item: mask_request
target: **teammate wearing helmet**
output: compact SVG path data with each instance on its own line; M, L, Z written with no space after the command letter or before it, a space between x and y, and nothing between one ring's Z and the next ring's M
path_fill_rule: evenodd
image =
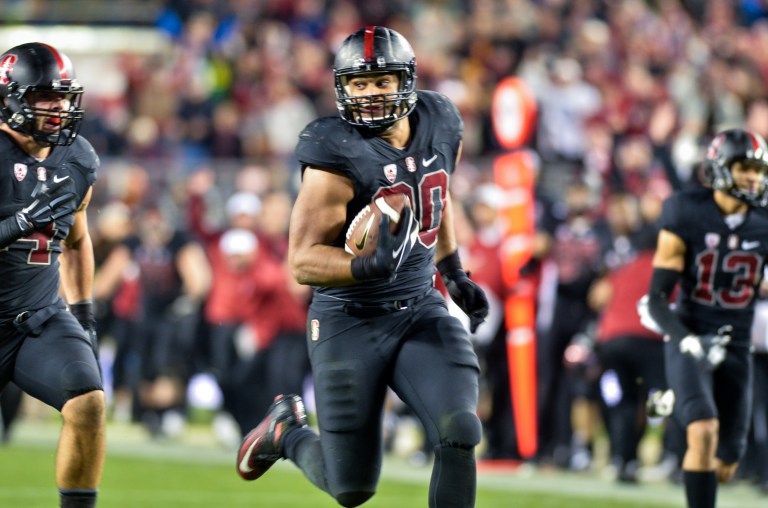
M289 264L296 281L316 288L309 311L307 339L314 379L319 436L307 427L303 403L298 395L279 395L263 420L243 441L238 457L238 473L246 480L258 479L278 458L291 458L311 481L346 507L358 506L374 495L382 465L382 411L389 386L422 421L435 456L428 507L473 507L475 502L476 476L474 449L482 434L476 413L479 369L468 335L458 320L449 315L445 301L433 284L436 264L453 300L469 315L473 332L484 320L489 309L483 292L463 271L454 234L449 184L460 154L463 124L456 107L442 94L416 90L416 61L409 43L398 33L386 27L368 26L348 36L336 55L334 70L339 117L322 118L310 123L300 135L296 153L303 170L302 186L293 209L290 228ZM401 192L408 193L412 207L404 208L397 233L390 233L388 219L382 219L376 253L367 257L353 257L344 251L345 231L358 211L379 196Z
M60 507L95 507L105 452L105 403L96 349L96 336L91 297L94 262L92 245L87 226L86 208L90 200L99 160L90 144L77 134L84 114L79 102L84 89L77 81L71 61L57 49L43 43L28 43L11 48L0 56L0 190L2 197L0 208L0 339L0 387L12 382L29 394L62 412L62 429L56 457L56 481L60 494Z
M717 134L708 146L704 175L709 188L676 193L666 201L663 208L648 303L650 315L666 336L665 363L667 379L676 399L674 415L686 428L687 446L682 465L688 508L711 508L715 506L718 481L725 482L732 477L745 450L752 395L750 337L755 301L768 251L768 211L764 207L767 201L768 145L758 134L742 129L729 129ZM669 298L678 282L679 290L674 311L669 306Z

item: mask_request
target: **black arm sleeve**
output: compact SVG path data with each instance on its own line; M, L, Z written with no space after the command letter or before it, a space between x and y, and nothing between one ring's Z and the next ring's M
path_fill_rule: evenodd
M0 248L8 247L22 236L24 232L21 223L25 218L18 216L21 214L17 214L0 221Z
M679 341L692 332L681 322L679 318L669 307L669 298L680 276L680 272L673 270L661 268L654 268L649 293L649 305L648 309L651 316L661 329L674 340Z

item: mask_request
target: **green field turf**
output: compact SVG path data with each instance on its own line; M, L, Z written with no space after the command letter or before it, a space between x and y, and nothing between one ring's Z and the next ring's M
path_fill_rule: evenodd
M238 477L234 468L234 452L215 444L207 429L190 430L181 442L150 442L138 427L111 425L109 429L109 451L100 494L99 508L236 507L321 508L338 506L331 498L316 489L289 462L280 462L258 482L245 482ZM601 478L596 474L570 474L524 470L482 471L479 480L477 508L642 508L684 507L682 488L664 483L638 486L622 486ZM56 437L56 425L22 422L9 445L0 448L0 508L47 508L59 506L53 478L53 453ZM412 466L400 458L387 458L378 494L364 506L374 508L425 508L429 468ZM720 508L753 508L768 506L768 501L746 485L736 485L721 490Z

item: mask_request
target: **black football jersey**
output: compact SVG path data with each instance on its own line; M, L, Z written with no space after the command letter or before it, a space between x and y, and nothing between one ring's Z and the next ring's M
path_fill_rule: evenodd
M142 288L142 312L145 319L153 319L167 314L169 306L183 293L183 282L177 266L177 261L180 251L194 241L187 233L178 230L173 232L167 242L161 245L147 245L143 244L140 236L130 236L124 242L139 270L139 278Z
M749 341L755 302L768 250L768 209L750 207L743 221L731 227L714 201L712 189L699 189L675 194L665 202L660 221L661 227L679 236L686 243L685 268L681 278L677 301L677 311L687 326L695 333L715 333L720 326L728 324L734 327L734 341Z
M38 309L57 301L59 292L59 256L62 250L61 243L67 236L74 221L74 213L60 219L43 230L34 232L18 240L0 251L0 320L11 319L24 310ZM30 202L32 192L39 178L49 178L56 168L61 168L57 174L69 174L75 183L76 201L79 206L90 187L95 182L99 159L89 142L81 136L77 137L72 145L55 147L48 158L40 161L27 154L7 135L0 131L0 220L11 216Z
M415 109L409 117L411 124L411 141L405 149L399 149L363 129L355 128L339 117L324 117L309 124L299 136L296 155L303 168L310 166L314 168L335 170L344 174L354 182L355 196L347 208L347 222L342 232L332 245L344 246L344 234L351 221L360 210L376 198L386 194L406 193L410 198L415 217L419 220L420 228L418 241L392 283L384 279L340 288L316 288L321 292L341 298L369 301L384 301L405 299L422 294L433 283L435 246L448 190L463 132L463 122L455 106L444 96L436 92L419 91Z

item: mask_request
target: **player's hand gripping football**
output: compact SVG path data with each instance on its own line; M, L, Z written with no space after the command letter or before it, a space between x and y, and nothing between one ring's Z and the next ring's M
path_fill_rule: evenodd
M375 252L369 256L356 257L352 261L352 274L358 280L366 280L389 277L393 281L397 271L408 256L418 237L419 222L414 218L411 207L405 206L402 211L397 232L393 234L390 228L390 217L386 214L382 214L379 225L379 237Z
M689 354L702 364L709 370L713 370L725 360L727 352L726 346L731 341L732 325L724 325L715 334L695 335L689 335L683 338L679 344L680 351L685 354Z
M57 171L47 180L38 182L31 195L32 200L15 215L23 236L35 230L40 230L57 220L75 211L75 200L74 183L70 175Z

